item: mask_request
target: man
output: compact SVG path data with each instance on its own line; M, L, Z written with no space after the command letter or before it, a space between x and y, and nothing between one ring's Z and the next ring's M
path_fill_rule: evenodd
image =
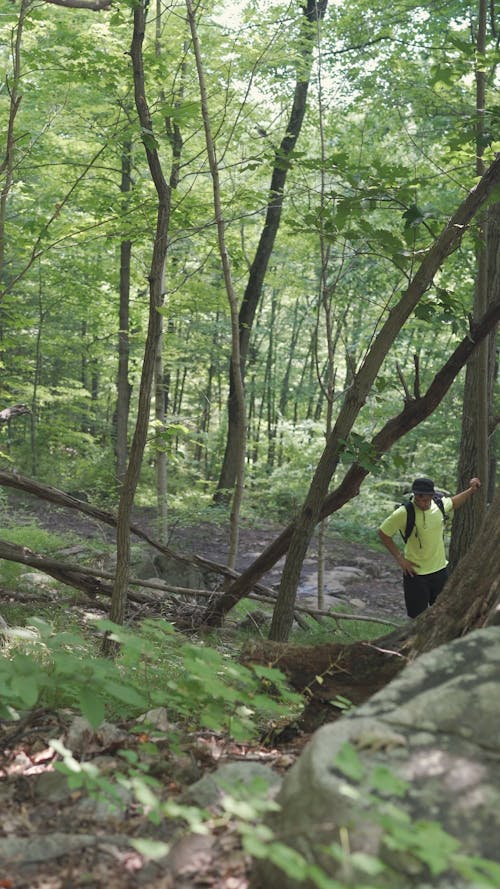
M463 505L477 490L481 484L479 478L472 478L467 489L451 497L442 497L442 511L434 499L436 494L433 481L429 478L416 478L412 485L412 489L415 520L414 526L404 546L404 553L400 550L392 538L399 531L404 538L407 525L407 508L403 504L384 520L378 530L381 541L403 570L403 585L405 601L408 616L413 618L433 604L444 586L448 575L443 533L444 516Z

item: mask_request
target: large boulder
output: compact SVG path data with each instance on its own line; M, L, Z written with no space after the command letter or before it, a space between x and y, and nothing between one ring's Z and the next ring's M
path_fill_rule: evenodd
M396 679L353 712L318 730L286 777L277 798L280 808L269 821L277 838L302 854L309 864L316 865L343 886L365 886L398 889L471 889L480 885L500 886L500 864L484 883L474 876L473 867L487 870L489 864L473 862L472 855L500 863L500 628L490 626L432 651L406 667ZM288 875L272 866L269 857L254 865L262 887L311 889L319 885L304 865L305 880L297 882L298 867Z

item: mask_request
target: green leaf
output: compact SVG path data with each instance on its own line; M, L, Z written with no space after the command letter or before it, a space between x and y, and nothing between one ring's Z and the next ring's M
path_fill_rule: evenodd
M370 775L370 782L374 790L386 794L400 797L405 794L409 786L408 782L398 777L390 768L381 765L374 768Z
M417 226L423 222L425 218L425 213L415 204L411 204L407 209L402 215L402 216L405 221L405 228L412 228Z
M260 857L268 857L273 864L278 867L289 877L302 882L307 876L309 867L305 858L298 852L294 849L282 843L275 842L267 846L268 854Z
M125 703L142 708L146 706L146 702L144 698L133 686L113 681L109 681L106 685L106 691L113 697Z
M365 767L354 747L347 740L340 749L334 760L334 766L350 779L360 783L366 773Z
M105 708L102 700L91 687L85 687L79 691L78 698L82 714L88 721L95 730L103 721L105 717Z
M138 838L140 839L130 839L130 845L134 848L147 860L152 861L159 860L165 857L168 853L170 846L166 843L154 840Z
M385 869L385 865L376 857L367 853L359 851L361 852L353 852L350 856L350 861L354 867L371 876L376 876L382 873Z
M19 699L22 704L28 707L33 707L37 702L39 698L39 685L35 678L33 677L22 675L20 676L14 675L10 683L10 687Z
M461 854L454 854L452 860L453 867L464 877L480 889L496 889L500 884L500 863L477 856L468 856Z

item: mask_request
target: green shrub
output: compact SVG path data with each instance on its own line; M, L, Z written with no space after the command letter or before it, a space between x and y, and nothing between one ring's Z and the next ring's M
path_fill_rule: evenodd
M136 633L106 621L97 621L98 630L108 633L119 643L120 653L116 661L96 657L87 639L75 632L56 632L51 625L39 619L33 619L31 627L11 637L8 653L0 662L0 685L4 690L0 708L0 717L5 718L37 706L52 708L70 707L79 711L95 728L106 718L132 718L153 707L165 706L174 719L181 719L193 727L206 727L225 732L237 740L249 739L258 735L265 721L283 716L300 707L302 698L288 689L284 678L278 670L258 666L247 667L235 662L233 658L200 643L187 642L165 621L146 621Z

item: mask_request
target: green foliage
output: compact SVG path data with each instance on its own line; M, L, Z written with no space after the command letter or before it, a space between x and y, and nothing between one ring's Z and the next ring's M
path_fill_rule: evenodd
M50 554L54 554L75 542L75 538L71 533L63 534L47 530L38 524L31 521L13 525L10 519L8 525L0 528L0 536L7 542L24 546L28 549L39 552L44 552Z
M34 618L25 632L11 634L13 644L8 656L0 660L0 677L4 690L1 714L4 719L11 713L42 705L53 708L70 707L78 709L95 728L106 718L135 716L152 707L166 705L171 713L194 727L203 726L222 731L239 740L255 737L266 720L281 717L300 705L301 697L290 691L283 676L278 670L244 667L228 656L200 643L188 643L164 621L146 621L139 632L134 633L106 621L98 621L97 626L120 644L120 658L115 662L89 654L89 642L76 632L55 632L47 622Z
M38 618L33 618L24 631L9 630L7 634L11 641L11 650L0 662L0 671L4 691L1 714L3 718L14 711L21 712L34 707L43 706L55 709L63 707L76 707L95 728L102 722L106 710L111 711L119 704L124 704L132 711L143 706L144 699L137 689L124 683L118 667L111 662L89 655L87 642L76 632L55 631L50 624Z
M173 126L178 126L182 147L180 178L172 193L172 220L164 309L164 378L168 400L167 437L169 504L179 514L185 498L190 512L208 501L219 472L224 443L230 336L230 325L219 264L214 254L213 213L197 87L186 53L183 20L174 5L162 11L161 54L149 20L145 35L144 55L152 128L141 129L130 97L132 82L129 60L130 16L125 8L98 19L83 9L77 19L54 7L28 7L20 40L19 106L14 123L14 182L6 192L4 294L0 308L2 403L21 398L34 407L32 416L1 430L0 449L12 466L61 487L83 487L96 499L116 506L117 490L114 447L120 243L132 242L130 317L128 336L132 436L147 323L147 270L156 210L144 147L158 147L167 180L171 167ZM206 9L199 23L218 150L227 241L238 299L244 296L250 262L260 239L272 165L280 159L289 171L281 227L265 280L267 298L260 304L250 343L248 485L249 512L287 521L300 504L324 441L326 403L324 391L328 341L334 338L335 406L380 324L445 219L474 181L476 123L470 82L478 59L470 35L453 6L428 15L408 7L390 16L384 6L329 6L321 32L330 50L312 77L321 87L323 103L311 88L301 141L285 159L280 147L289 117L289 103L304 52L300 8L248 3L230 20ZM349 439L345 453L372 471L379 467L368 446L375 423L399 409L402 395L394 367L425 342L421 365L431 374L470 310L476 245L467 237L407 323L364 412L378 408ZM495 155L499 116L490 77L485 113L485 162ZM158 441L152 422L138 502L154 498L154 462ZM0 129L7 134L10 109L11 57L4 55L7 89L0 90ZM7 48L18 25L18 8L12 3L0 23L0 43ZM450 465L461 426L455 409L441 457ZM128 151L134 173L130 191L121 191L122 162ZM329 333L326 329L318 294L331 294ZM488 33L487 64L495 65L496 41ZM412 462L414 447L401 446L399 459ZM323 269L319 241L328 245L328 262Z
M181 641L166 622L146 621L143 625L144 638L141 642L121 629L113 628L113 637L120 641L127 667L136 670L140 666L147 684L158 704L164 700L165 688L169 709L189 722L223 731L240 740L255 736L264 720L281 716L300 705L302 699L287 688L286 682L279 670L271 671L272 677L258 667L246 667L236 662L232 656L216 650L199 642L195 644ZM169 654L168 666L160 655L157 659L148 658L146 641L154 642L160 652L166 649ZM268 695L266 690L272 681L273 696ZM106 628L107 624L100 624L101 629Z

